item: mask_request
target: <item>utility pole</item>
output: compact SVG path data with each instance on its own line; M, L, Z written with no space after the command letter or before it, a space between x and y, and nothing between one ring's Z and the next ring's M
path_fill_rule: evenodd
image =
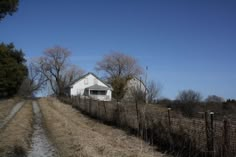
M145 94L146 104L148 104L148 97L147 84L147 76L148 66L146 66L145 77Z

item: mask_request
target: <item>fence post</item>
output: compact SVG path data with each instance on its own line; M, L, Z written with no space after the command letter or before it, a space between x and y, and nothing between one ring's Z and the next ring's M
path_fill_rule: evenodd
M72 104L74 107L75 98L74 96L72 100Z
M72 97L71 101L71 105L74 106L74 97Z
M91 111L92 113L91 108L91 98L89 98L89 114L92 115L92 114Z
M211 152L212 155L210 156L214 156L214 150L215 152L214 147L214 112L210 112L211 124L211 128L210 129L211 133L210 140L210 150L212 153Z
M171 130L171 123L170 114L171 108L168 108L168 119L169 131Z
M137 118L138 130L138 135L140 135L141 129L140 121L139 116L138 102L136 99L135 103L136 113Z
M120 126L121 122L120 121L120 101L117 101L116 104L116 112L117 110L116 115L117 113L116 120L116 125L119 126Z
M84 103L84 108L85 114L87 112L88 114L88 107L87 106L89 105L86 105L86 100L85 96L83 97Z
M97 102L97 115L98 119L101 119L100 112L100 107L98 99Z
M209 131L208 124L208 113L206 110L205 115L205 130L206 136L206 140L207 144L206 142L207 146L207 151L209 151L209 133L208 129Z
M207 144L207 156L212 157L214 157L214 124L213 126L214 122L214 112L210 112L210 125L209 127L208 120L208 114L209 113L205 112L205 124Z
M103 101L104 113L104 118L105 122L107 119L107 115L106 110L105 101Z
M227 157L228 155L229 148L230 144L229 132L229 128L228 119L227 121L226 116L223 121L223 147L222 145L223 149L223 157Z

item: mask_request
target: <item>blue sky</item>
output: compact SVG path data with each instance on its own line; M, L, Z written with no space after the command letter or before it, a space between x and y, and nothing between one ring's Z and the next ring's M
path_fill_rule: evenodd
M58 45L69 49L72 53L71 62L78 65L87 71L93 71L97 61L101 60L104 55L112 51L120 51L136 58L143 67L148 66L148 78L154 80L162 86L161 96L174 99L180 90L187 89L192 89L198 91L205 97L212 94L222 96L225 98L236 98L236 17L236 0L230 0L134 0L42 0L38 1L26 0L21 0L19 10L12 16L8 16L0 22L0 42L13 42L17 48L21 48L25 53L27 58L40 56L45 49Z

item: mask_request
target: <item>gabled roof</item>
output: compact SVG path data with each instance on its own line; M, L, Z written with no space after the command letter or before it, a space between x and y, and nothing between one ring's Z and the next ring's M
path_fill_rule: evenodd
M77 79L76 79L70 84L70 88L71 87L77 82L81 80L91 74L92 75L97 79L103 83L110 89L112 89L111 85L108 84L95 75L94 73L88 72L88 73L82 76Z

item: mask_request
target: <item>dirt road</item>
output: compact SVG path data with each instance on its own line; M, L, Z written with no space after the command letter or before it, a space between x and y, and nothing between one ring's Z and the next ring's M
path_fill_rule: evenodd
M165 156L159 152L155 151L155 148L150 146L141 140L133 136L127 135L124 131L102 124L88 118L70 106L62 103L55 99L49 98L51 99L42 99L39 101L42 112L49 135L49 136L54 143L58 149L61 156L66 157L74 156L91 157L160 157Z

